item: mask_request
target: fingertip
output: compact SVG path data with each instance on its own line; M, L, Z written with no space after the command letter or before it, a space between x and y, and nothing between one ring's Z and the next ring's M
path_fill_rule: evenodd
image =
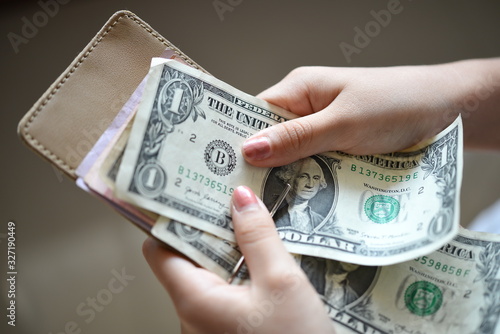
M266 159L270 157L272 152L271 147L271 142L269 137L260 135L251 137L245 141L242 147L242 153L244 157L248 162L252 162L261 161Z
M249 187L245 186L239 186L234 190L232 199L235 211L241 213L248 211L258 210L260 207L258 198L255 194Z
M171 295L177 288L177 290L181 287L182 283L186 281L186 277L191 270L195 270L198 268L191 261L181 254L174 250L167 248L167 246L160 241L150 236L143 242L142 249L144 257L155 275L160 282Z
M158 247L158 243L153 237L147 236L149 237L145 239L142 245L142 250L143 256L147 259L152 257L152 254L156 252Z
M165 265L169 265L170 258L180 256L165 247L165 244L150 236L143 242L142 249L142 253L148 264L158 278L162 275Z
M280 239L273 221L267 209L260 199L247 187L238 187L233 194L233 222L236 239L243 254L253 280L256 282L265 282L268 277L278 270L279 271L287 267L290 261L289 255Z
M233 193L233 223L237 240L240 245L245 248L247 244L262 241L262 239L274 234L275 234L274 225L267 209L250 188L245 186L238 186Z
M265 133L260 133L249 138L245 141L241 149L241 152L246 162L257 167L277 167L294 161L299 158L294 157L296 156L282 154L273 144L271 137L276 137L276 134L268 135L266 131Z

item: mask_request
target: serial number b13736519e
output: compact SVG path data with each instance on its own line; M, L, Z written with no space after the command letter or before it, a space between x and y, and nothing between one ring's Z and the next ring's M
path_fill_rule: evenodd
M202 174L180 165L178 169L178 175L184 176L184 178L197 182L202 185L208 188L214 189L218 192L231 196L234 192L234 188L230 187L220 182L213 180L208 177L206 177ZM178 188L181 186L183 179L179 177L176 180L175 184Z

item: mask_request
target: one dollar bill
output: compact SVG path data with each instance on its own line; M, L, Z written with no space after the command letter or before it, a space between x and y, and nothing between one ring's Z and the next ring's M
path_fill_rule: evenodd
M372 156L355 156L339 152L328 152L307 158L290 165L274 168L257 168L245 162L240 152L241 144L252 134L293 117L290 113L244 93L211 76L172 61L164 61L151 68L144 93L118 174L116 192L118 197L139 206L230 241L234 241L230 212L230 201L233 190L239 185L249 185L271 208L287 183L291 185L291 191L274 217L279 233L289 252L340 260L366 265L385 265L405 261L435 250L451 239L458 231L459 196L462 172L462 130L460 118L435 137L404 152Z
M350 333L388 334L401 333L424 334L462 333L471 334L500 334L500 236L461 229L459 234L436 251L398 264L387 266L362 266L344 262L315 257L295 255L298 262L321 297L338 333ZM201 265L225 279L229 276L241 254L233 244L209 234L183 224L167 220L160 220L152 229L155 236L176 248ZM246 273L240 273L240 284L245 282ZM241 322L242 327L251 325Z

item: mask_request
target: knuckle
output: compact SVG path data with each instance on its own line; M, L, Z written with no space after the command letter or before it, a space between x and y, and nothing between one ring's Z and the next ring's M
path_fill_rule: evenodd
M305 119L301 119L300 121L292 121L286 122L281 124L283 130L279 134L282 145L286 152L293 153L310 144L312 140L313 136L313 128L311 124Z
M298 67L293 69L287 76L290 77L302 77L302 76L307 74L311 71L311 67L307 66L300 66Z
M315 68L306 66L301 66L296 68L295 68L288 73L283 79L282 81L284 81L298 85L302 85L312 80L315 74L316 73Z
M337 68L318 66L300 66L290 71L286 78L290 79L290 78L297 82L300 82L305 84L318 85L325 80L331 81L332 74L336 74L340 70Z
M260 219L256 218L248 219L248 223L240 224L237 232L239 241L248 244L252 244L261 242L266 239L274 236L275 232L276 233L274 229Z

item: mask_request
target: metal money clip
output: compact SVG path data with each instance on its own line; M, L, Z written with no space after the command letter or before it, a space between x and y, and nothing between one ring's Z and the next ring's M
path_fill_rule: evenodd
M270 216L273 217L288 193L291 187L290 184L287 183L284 189L277 199L272 208L270 212ZM227 281L230 285L231 284L243 265L245 260L243 254L233 269L230 276Z

